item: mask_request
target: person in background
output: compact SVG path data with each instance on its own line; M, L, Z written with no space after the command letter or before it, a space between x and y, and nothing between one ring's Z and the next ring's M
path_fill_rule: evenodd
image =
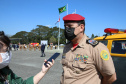
M55 50L57 47L57 45L55 45Z
M66 44L64 50L63 49L62 63L63 67L63 71L61 79L61 84L112 84L116 79L116 74L114 65L111 57L109 51L105 45L101 43L98 43L98 41L92 40L88 38L84 32L85 30L85 22L84 17L78 14L70 14L63 17L65 30L64 29L65 38L70 41L70 42Z
M43 63L42 68L42 69L39 73L34 76L29 77L28 79L24 80L20 77L19 77L10 69L9 64L12 56L9 46L10 48L10 41L8 37L4 35L4 33L2 30L0 33L0 84L38 84L41 79L42 79L49 69L53 66L54 62L54 60L51 61L53 62L47 62L46 60L44 61L48 63L47 66L49 67L45 67Z
M41 49L41 53L42 53L41 57L45 57L46 56L44 52L45 50L45 46L42 42Z
M19 50L19 44L17 44L17 50Z
M14 51L16 51L16 47L14 43L13 45Z
M10 49L12 52L12 43L10 43Z

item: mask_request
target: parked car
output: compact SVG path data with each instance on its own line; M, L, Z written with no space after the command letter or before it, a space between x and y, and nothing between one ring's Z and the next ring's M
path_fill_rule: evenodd
M109 50L110 54L111 55L115 66L117 77L117 81L116 81L112 84L126 84L126 30L118 29L111 28L107 28L103 31L107 34L105 36L97 37L93 39L96 40L100 42L101 42L106 45Z

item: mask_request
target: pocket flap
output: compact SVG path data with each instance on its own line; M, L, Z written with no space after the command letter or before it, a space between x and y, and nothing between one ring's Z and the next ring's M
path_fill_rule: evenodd
M74 61L73 64L74 67L82 68L86 68L87 64L86 64L83 62L78 61Z

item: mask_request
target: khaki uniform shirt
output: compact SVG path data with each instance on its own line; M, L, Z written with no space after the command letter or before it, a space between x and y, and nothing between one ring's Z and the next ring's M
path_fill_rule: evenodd
M90 44L86 43L87 38L88 39L86 35L84 35L77 47L74 50L72 43L67 44L64 49L63 51L62 62L63 67L63 71L61 79L61 84L101 84L102 75L103 76L111 75L115 73L115 70L112 59L107 48L104 44L100 43L94 47Z

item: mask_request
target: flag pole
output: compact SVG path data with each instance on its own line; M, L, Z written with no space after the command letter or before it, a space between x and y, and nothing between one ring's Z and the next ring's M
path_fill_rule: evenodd
M68 3L67 5L67 16L68 14ZM66 38L66 42L67 44L67 40Z
M68 14L68 3L67 5L67 16Z
M58 41L58 50L59 50L60 38L60 19L59 21L59 30ZM60 18L60 14L59 17Z

